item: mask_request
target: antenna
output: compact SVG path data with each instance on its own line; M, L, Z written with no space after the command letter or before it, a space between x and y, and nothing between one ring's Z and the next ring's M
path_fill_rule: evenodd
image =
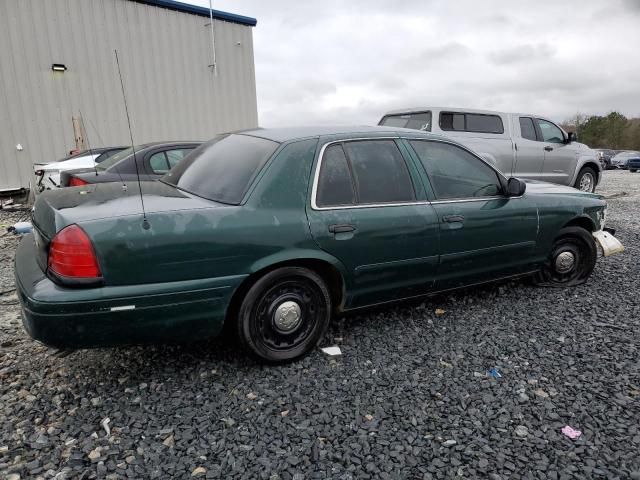
M137 182L139 187L139 191L143 216L143 227L146 231L151 227L146 216L143 196L140 179L134 142L132 132L130 119L123 80L119 63L118 52L114 50L121 86L127 121L134 160L136 171Z
M81 121L82 128L84 135L84 137L86 140L90 156L93 156L88 134L84 122L84 118L82 113L79 109L79 113ZM98 176L97 168L97 164L93 158L94 163L93 167L95 172L95 175Z

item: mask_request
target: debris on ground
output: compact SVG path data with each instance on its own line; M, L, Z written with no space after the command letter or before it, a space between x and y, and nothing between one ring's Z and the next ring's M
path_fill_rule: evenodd
M339 346L329 346L331 347L327 347L321 348L322 352L330 356L338 356L343 355Z
M497 367L492 367L488 372L488 374L489 376L497 379L502 378L502 374L498 371Z
M573 428L572 427L567 425L567 426L563 427L561 431L564 435L571 439L575 439L579 438L582 434L582 432Z

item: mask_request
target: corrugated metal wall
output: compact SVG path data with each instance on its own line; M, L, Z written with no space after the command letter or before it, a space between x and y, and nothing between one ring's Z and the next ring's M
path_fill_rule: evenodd
M257 127L257 110L252 35L250 26L218 20L214 20L218 73L215 77L208 66L213 62L208 18L126 0L0 0L0 190L28 186L32 178L32 164L60 159L75 147L72 118L81 112L91 147L130 144L114 53L117 48L124 80L135 143L163 140L209 139L219 132ZM50 70L53 63L64 63L69 70L61 74ZM22 152L15 147L22 144Z

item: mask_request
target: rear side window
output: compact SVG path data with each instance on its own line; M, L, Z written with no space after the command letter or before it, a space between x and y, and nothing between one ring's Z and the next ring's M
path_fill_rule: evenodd
M523 138L535 141L537 140L536 133L533 121L533 119L528 117L520 117L519 120L522 138Z
M358 203L363 204L404 202L415 200L415 194L409 173L401 153L393 140L380 140L376 141L363 141L347 142L343 145L352 167L358 194Z
M169 170L168 164L166 159L165 152L159 152L152 155L149 159L149 165L151 169L154 174L166 174Z
M318 182L316 201L318 206L325 207L358 204L362 205L411 202L415 200L415 194L411 178L403 157L394 141L390 140L372 140L370 141L353 141L329 146L324 152Z
M352 205L355 203L355 192L346 157L341 144L329 146L324 153L319 177L317 195L317 205L322 207Z
M460 147L442 142L422 141L415 140L410 142L421 162L425 168L437 199L442 200L497 196L501 191L501 186L497 173L480 159Z
M479 133L487 133L500 134L504 133L504 127L501 117L497 115L482 114L458 112L440 112L440 126L443 131L461 131Z
M278 147L278 143L268 140L247 135L231 134L220 136L203 144L195 150L166 175L162 178L164 182L201 197L224 203L237 205L241 202L252 181Z
M431 131L431 121L432 117L431 112L422 112L420 113L416 113L397 115L387 115L380 121L379 125L386 126L405 128L424 131Z
M183 148L179 149L169 150L165 152L166 154L170 169L176 166L179 162L185 156L193 150L192 148Z

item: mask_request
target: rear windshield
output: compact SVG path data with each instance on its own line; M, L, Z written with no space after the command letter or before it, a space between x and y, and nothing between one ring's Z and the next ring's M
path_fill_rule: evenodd
M384 126L406 128L425 131L431 131L431 112L421 112L416 113L393 115L387 115L380 121L379 125Z
M236 205L240 203L252 181L260 170L278 147L278 143L264 139L240 134L231 134L218 137L200 146L162 178L163 182L173 185L180 189L198 196L223 203Z

